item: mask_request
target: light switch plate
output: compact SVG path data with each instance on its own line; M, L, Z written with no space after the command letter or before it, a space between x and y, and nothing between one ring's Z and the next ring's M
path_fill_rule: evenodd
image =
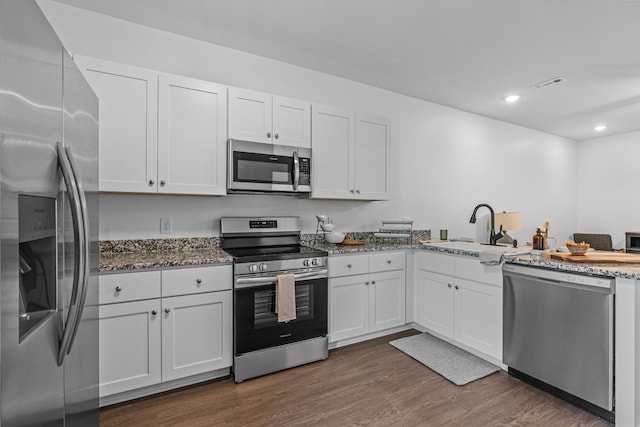
M169 218L161 218L160 221L160 233L163 234L168 234L172 233L172 218L168 217Z

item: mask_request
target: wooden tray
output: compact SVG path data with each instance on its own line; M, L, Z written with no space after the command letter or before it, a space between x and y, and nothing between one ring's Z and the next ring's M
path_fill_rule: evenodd
M364 245L365 243L364 241L358 240L345 239L342 243L344 245Z
M549 255L552 259L556 259L573 262L580 262L584 263L588 262L597 263L636 263L640 264L640 255L616 252L597 252L588 252L584 255L573 255L569 253L549 253Z

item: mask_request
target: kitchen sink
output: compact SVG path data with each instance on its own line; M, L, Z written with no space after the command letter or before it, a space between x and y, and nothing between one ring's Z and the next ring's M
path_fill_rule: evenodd
M472 252L481 252L488 249L502 251L506 254L513 254L513 255L530 253L530 248L516 248L505 246L493 246L486 243L474 242L466 242L456 241L454 242L444 242L424 243L425 246L430 246L434 247L447 248L461 250Z

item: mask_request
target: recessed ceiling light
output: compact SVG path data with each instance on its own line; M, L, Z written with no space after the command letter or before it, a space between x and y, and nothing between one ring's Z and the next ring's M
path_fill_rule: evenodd
M518 101L521 98L519 97L521 96L513 94L515 95L510 95L504 98L505 101L509 103L513 103Z
M598 125L594 127L594 130L598 132L601 132L607 129L607 126L605 125Z

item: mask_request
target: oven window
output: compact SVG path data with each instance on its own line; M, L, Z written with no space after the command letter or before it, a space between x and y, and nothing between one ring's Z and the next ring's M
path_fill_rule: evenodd
M275 286L271 289L254 291L254 328L259 329L272 326L278 323L277 316L275 312ZM313 293L311 285L299 285L295 287L296 293L296 320L305 320L313 317Z
M234 181L243 182L250 182L280 184L292 184L293 180L293 162L291 157L239 152L234 152L234 160L235 164L234 177Z

